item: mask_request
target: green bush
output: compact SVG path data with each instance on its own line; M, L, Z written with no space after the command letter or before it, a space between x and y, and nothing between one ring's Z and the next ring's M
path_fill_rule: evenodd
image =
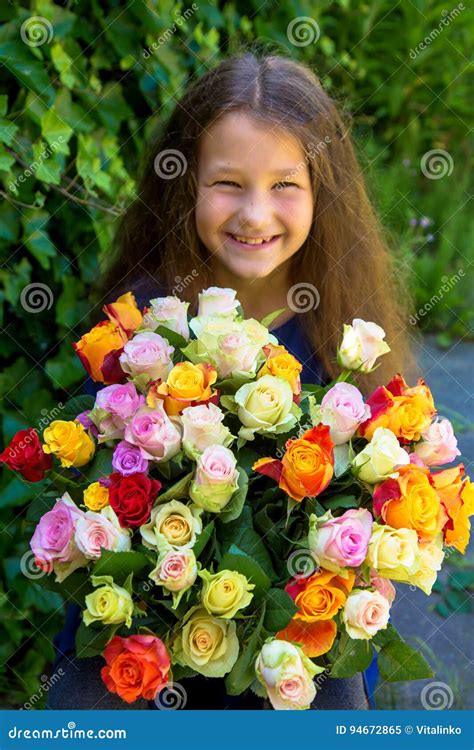
M56 3L40 0L27 4L2 4L0 39L0 170L2 201L0 210L1 304L3 331L1 389L3 445L21 428L46 424L67 398L79 392L85 375L70 346L86 329L91 310L88 294L108 254L117 219L132 197L144 142L165 119L189 81L244 44L288 54L310 65L352 118L369 185L403 263L410 264L417 303L424 304L439 287L441 277L466 266L467 212L463 210L466 188L468 96L465 73L469 32L467 10L446 22L443 3L420 0L415 3L367 2L289 2L209 2L197 8L169 0L139 0L125 4L112 0ZM0 622L0 659L6 666L0 687L10 705L20 705L36 691L39 677L46 671L54 653L51 638L62 622L62 602L23 576L20 564L30 530L24 518L24 505L32 495L30 486L5 472L1 484L0 509L3 530L0 536L2 611ZM464 335L468 322L465 282L451 289L449 296L419 321L430 329ZM420 169L422 155L434 148L446 150L454 162L453 174L437 181L425 178ZM310 43L294 44L289 41L288 23L306 16ZM410 218L430 217L432 243L410 225ZM420 42L440 26L425 50L410 56Z

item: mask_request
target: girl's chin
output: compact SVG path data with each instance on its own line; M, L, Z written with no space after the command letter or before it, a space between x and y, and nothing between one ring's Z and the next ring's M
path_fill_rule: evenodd
M265 278L271 274L280 264L276 263L274 259L271 263L266 264L256 261L243 263L241 262L236 263L234 259L230 259L221 258L219 259L227 270L235 276L241 279L252 280Z

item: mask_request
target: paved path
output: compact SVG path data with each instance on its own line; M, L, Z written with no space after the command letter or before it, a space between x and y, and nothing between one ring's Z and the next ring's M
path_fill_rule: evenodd
M451 702L451 690L453 699L451 707L461 709L474 708L474 697L472 689L472 674L474 662L474 616L455 612L447 620L434 612L433 608L440 599L435 593L430 598L417 588L413 592L407 585L398 585L396 599L392 608L392 622L405 639L418 649L426 648L425 655L435 670L435 677L430 680L396 683L380 686L375 695L378 708L422 709L421 693L424 686L437 680L446 684L439 687L438 698ZM420 349L420 361L424 377L431 389L440 415L448 417L453 423L462 455L458 457L474 481L474 428L473 401L474 343L460 341L447 350L437 349L433 337L423 339ZM474 540L472 540L465 557L474 561ZM453 568L444 567L439 580L445 580ZM431 696L434 702L437 696L435 690Z

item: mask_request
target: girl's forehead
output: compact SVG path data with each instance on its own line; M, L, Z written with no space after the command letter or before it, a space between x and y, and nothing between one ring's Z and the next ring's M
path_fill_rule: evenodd
M230 112L222 116L202 134L199 142L198 155L199 167L204 168L238 167L247 162L264 162L270 168L284 171L293 169L303 159L305 154L302 144L293 134L273 123L265 123L244 112Z

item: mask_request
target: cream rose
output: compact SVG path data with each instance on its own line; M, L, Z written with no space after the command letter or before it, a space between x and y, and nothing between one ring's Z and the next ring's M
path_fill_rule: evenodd
M238 658L239 646L235 622L210 616L203 607L195 606L184 617L182 630L178 633L173 646L173 655L176 662L184 666L188 666L206 677L223 677L231 670Z
M368 640L372 638L378 631L386 628L389 620L390 605L387 599L377 591L357 590L353 590L347 598L342 613L342 618L349 636L354 639L363 639Z
M197 460L198 456L208 447L212 445L222 445L228 448L234 438L229 429L223 424L224 414L220 408L212 403L195 406L187 407L182 411L181 420L183 430L182 445L187 456L193 460Z
M98 588L93 592L85 597L86 610L83 611L83 619L86 626L88 626L93 622L99 621L106 625L116 625L124 623L130 629L132 622L132 616L134 607L131 595L126 589L115 584L112 576L97 576L91 575L91 581L93 586Z
M324 671L323 667L316 666L303 652L298 646L289 642L282 640L269 639L262 647L256 661L255 667L257 678L266 690L270 701L275 710L298 710L308 709L316 694L316 688L313 680L314 676Z
M236 291L230 288L210 287L198 294L198 316L204 316L223 315L235 317L240 302L236 299Z
M375 484L391 477L396 477L396 467L410 463L408 453L402 448L393 432L386 428L380 427L375 430L371 441L355 457L352 462L353 471L359 479L371 484Z
M189 549L193 547L196 541L196 537L202 530L202 522L200 518L202 510L194 505L189 506L177 500L173 500L160 506L153 508L149 522L139 528L145 545L152 549L157 549L160 554L171 549Z
M191 498L198 507L211 512L220 512L227 504L238 487L238 475L236 458L230 449L217 445L211 445L199 456L194 477L189 488L189 494Z
M161 325L177 333L187 340L189 339L189 329L187 317L187 311L189 306L188 302L181 301L178 297L171 296L152 299L150 302L151 307L144 315L141 328L150 330L154 332L157 327Z
M372 535L369 542L366 563L377 571L382 577L405 582L420 568L420 559L417 532L412 529L395 529L386 525L380 525L374 522L372 529Z
M384 341L385 333L384 329L373 322L367 322L360 319L354 319L352 325L344 325L343 334L343 339L338 351L338 361L341 367L345 369L366 373L371 372L378 357L390 351L388 344Z
M239 437L246 440L253 440L256 434L273 434L286 433L295 426L299 410L293 402L293 394L291 386L286 380L270 375L266 375L256 381L241 386L236 393L234 399L238 416L243 426L239 429ZM225 406L229 405L229 397L224 396L221 401Z
M235 571L224 570L212 575L208 570L203 570L198 573L203 582L203 587L201 595L201 601L208 613L226 619L233 618L239 610L248 606L253 598L252 592L255 587L254 583L250 584L245 576Z

